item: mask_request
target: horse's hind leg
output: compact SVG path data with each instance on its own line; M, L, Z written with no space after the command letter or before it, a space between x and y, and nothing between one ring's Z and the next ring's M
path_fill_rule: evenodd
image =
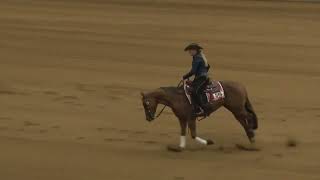
M197 136L196 125L196 120L190 120L189 122L188 120L188 125L190 130L191 136L191 137L199 143L205 145L211 145L215 143L211 140L210 139L206 140L201 138Z
M247 135L247 138L248 136L250 142L252 143L256 140L254 140L254 135L255 137L254 131L250 126L247 120L248 116L248 114L244 108L243 110L235 112L233 112L233 113L235 117L240 123L243 127Z
M256 114L250 101L248 97L246 99L245 106L246 110L248 113L248 121L250 125L250 127L254 130L256 130L258 127L258 119Z

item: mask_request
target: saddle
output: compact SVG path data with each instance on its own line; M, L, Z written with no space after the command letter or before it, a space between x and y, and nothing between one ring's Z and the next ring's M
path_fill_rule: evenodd
M209 80L208 81L208 82L204 84L203 88L202 86L203 92L202 90L201 95L204 95L205 97L206 102L211 104L217 101L224 99L225 97L224 89L219 81ZM184 90L187 97L190 103L191 104L192 104L192 100L191 96L193 91L192 85L192 81L189 80L185 82L184 86Z

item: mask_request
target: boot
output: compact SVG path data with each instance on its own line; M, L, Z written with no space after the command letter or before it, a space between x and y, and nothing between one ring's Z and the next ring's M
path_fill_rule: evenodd
M201 115L205 112L204 111L199 105L195 105L194 103L193 108L193 110L196 116L203 116Z
M206 105L201 104L201 105L198 106L200 107L202 112L201 111L201 115L200 113L199 116L204 117L205 117L209 116L208 112L209 113Z
M193 96L193 111L195 115L195 116L200 117L206 117L208 116L207 112L207 108L204 103L202 103L201 97L197 96Z
M198 115L203 113L203 112L202 108L199 106L199 102L198 98L196 94L192 94L192 99L193 111L197 117L198 116L200 116Z
M199 102L199 106L201 110L201 114L199 114L199 116L206 117L210 114L208 114L209 111L207 106L206 103L203 102L201 98L202 97L199 97L198 102Z

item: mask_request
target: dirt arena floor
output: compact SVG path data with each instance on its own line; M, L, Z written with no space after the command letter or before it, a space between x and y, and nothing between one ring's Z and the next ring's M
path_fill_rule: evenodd
M218 1L206 0L194 1L188 0L0 0L0 180L7 180L207 180L211 179L228 180L234 179L261 180L320 180L320 38L320 3L296 1L268 1L222 0ZM187 150L182 153L173 153L166 150L167 144L179 144L179 123L169 109L153 123L146 122L140 99L140 91L154 89L161 86L176 86L182 75L190 69L191 58L181 50L191 41L200 42L204 46L212 68L211 77L221 80L236 80L246 85L252 102L259 117L260 126L257 132L257 145L261 151L244 151L236 148L235 144L249 144L244 132L230 113L223 109L219 110L208 119L197 124L200 137L213 139L217 144L206 148L188 139ZM296 141L297 147L286 147L287 141Z

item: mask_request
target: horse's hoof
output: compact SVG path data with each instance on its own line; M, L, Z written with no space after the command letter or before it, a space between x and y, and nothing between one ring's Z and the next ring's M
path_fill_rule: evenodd
M207 140L207 145L213 145L215 143L211 140Z
M177 152L182 152L183 150L184 149L179 146L168 145L167 148L168 151Z
M255 142L255 138L253 137L254 138L250 138L249 140L251 144L254 144Z

